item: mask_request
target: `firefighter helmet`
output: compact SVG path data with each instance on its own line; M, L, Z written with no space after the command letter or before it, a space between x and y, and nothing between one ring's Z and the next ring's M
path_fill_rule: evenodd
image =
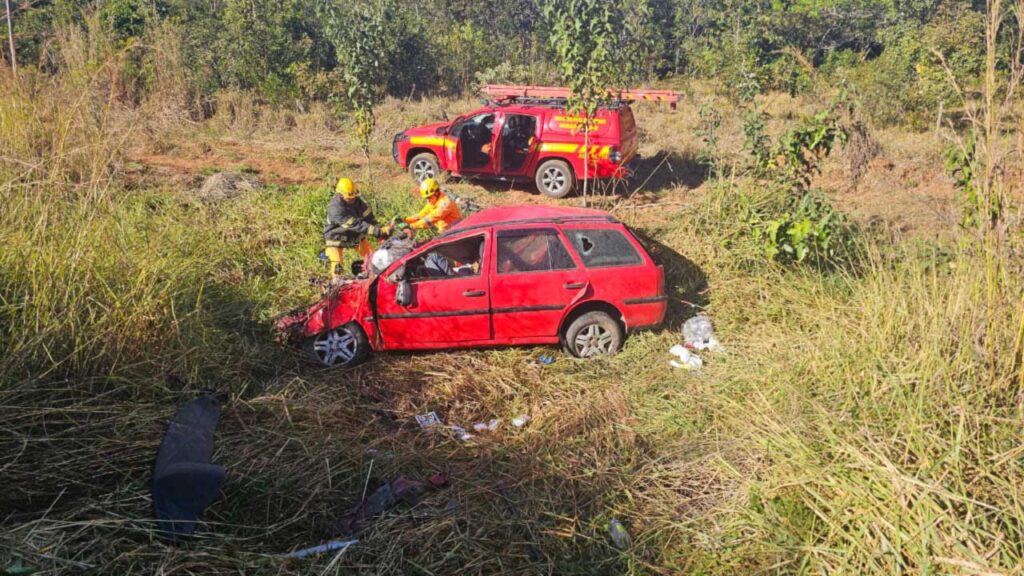
M434 178L427 178L422 181L420 185L420 194L422 198L429 198L441 190L440 186Z
M359 194L357 187L349 178L340 178L337 183L336 188L336 192L346 200L351 200L357 198Z

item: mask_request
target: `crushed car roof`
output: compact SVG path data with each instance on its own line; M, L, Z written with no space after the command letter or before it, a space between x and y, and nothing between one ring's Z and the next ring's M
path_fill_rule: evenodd
M467 217L446 231L445 236L466 230L499 224L532 223L558 223L563 221L586 220L596 220L604 222L618 222L615 218L606 212L592 209L536 205L515 205L489 208L482 210Z

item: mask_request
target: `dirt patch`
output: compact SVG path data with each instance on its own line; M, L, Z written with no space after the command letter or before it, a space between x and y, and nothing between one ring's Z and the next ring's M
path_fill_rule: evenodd
M824 180L829 181L829 188L837 191L834 196L839 207L863 222L881 221L896 227L900 232L922 237L944 236L955 230L958 216L953 183L943 170L918 162L879 156L867 164L856 186L843 188L843 184L848 182L846 174L826 174ZM840 176L843 181L834 181L835 176Z

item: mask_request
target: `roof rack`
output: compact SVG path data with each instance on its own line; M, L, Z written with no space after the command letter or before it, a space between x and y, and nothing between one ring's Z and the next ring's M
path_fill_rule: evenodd
M565 87L524 86L506 85L486 85L481 88L482 93L499 101L532 101L554 103L559 103L571 96L571 90ZM607 94L611 100L623 102L634 101L648 101L667 102L673 110L679 100L679 93L667 90L609 89Z

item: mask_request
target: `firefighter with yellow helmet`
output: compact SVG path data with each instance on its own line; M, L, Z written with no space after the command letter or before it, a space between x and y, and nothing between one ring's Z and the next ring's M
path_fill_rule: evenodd
M355 184L348 178L340 178L335 188L335 192L328 205L327 223L324 229L325 253L329 261L332 278L337 279L341 277L343 252L344 248L355 248L366 263L373 250L366 240L367 236L381 237L386 235L386 231L378 225L370 207L363 201Z
M463 218L456 202L446 194L434 178L427 178L421 182L419 190L421 196L427 203L417 215L408 217L404 220L413 230L425 229L433 227L440 233Z

